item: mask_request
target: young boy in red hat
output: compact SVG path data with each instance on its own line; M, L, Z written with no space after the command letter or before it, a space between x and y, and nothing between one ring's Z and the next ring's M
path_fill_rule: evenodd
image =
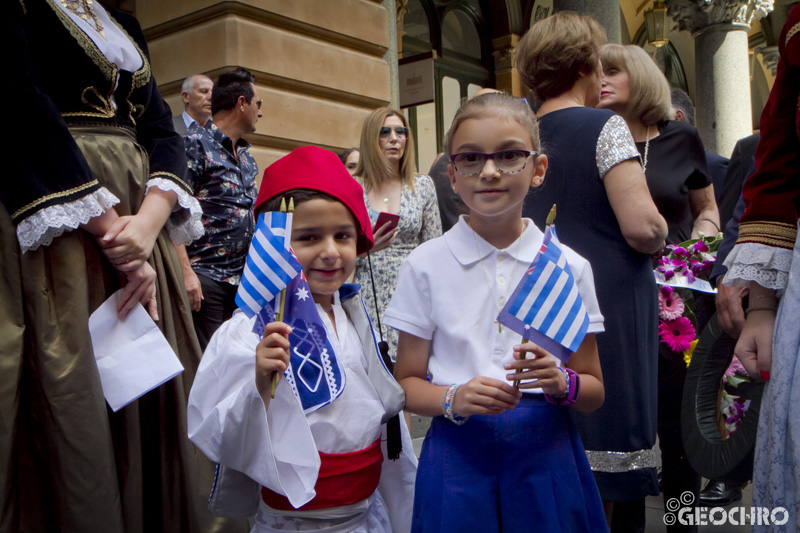
M404 394L381 360L372 329L357 287L345 283L355 267L355 257L372 247L372 235L361 188L333 152L310 146L296 149L266 169L256 204L256 212L277 211L282 199L295 201L290 243L303 272L335 357L326 358L315 381L298 368L280 379L273 399L271 395L273 376L281 377L290 365L290 357L303 356L289 341L294 329L284 322L269 322L261 335L253 331L258 316L250 318L239 311L216 332L203 357L189 398L188 421L190 438L211 460L246 475L261 486L254 531L398 532L410 530L416 462L408 432L400 416L403 450L398 460L384 461L385 422L403 409ZM340 371L342 386L323 407L306 408L298 383L305 379L310 390L316 393L322 379ZM220 478L214 490L222 490Z

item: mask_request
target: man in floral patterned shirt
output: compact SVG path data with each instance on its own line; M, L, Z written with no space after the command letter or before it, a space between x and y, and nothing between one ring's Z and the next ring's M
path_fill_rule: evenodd
M231 316L235 308L234 300L255 226L253 205L257 196L256 177L258 171L256 163L248 151L250 145L242 136L255 132L257 120L261 117L261 104L253 75L242 67L221 75L215 83L211 101L212 121L205 128L194 124L188 130L185 139L188 162L187 179L202 207L205 235L179 252L198 338L204 350L215 330Z

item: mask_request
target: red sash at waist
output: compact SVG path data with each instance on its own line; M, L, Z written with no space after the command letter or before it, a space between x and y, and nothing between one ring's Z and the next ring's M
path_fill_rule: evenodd
M316 496L307 504L295 509L286 497L262 486L262 499L271 508L284 511L322 509L354 504L367 498L377 489L380 479L383 457L379 439L363 450L339 454L319 453L321 464L315 488Z

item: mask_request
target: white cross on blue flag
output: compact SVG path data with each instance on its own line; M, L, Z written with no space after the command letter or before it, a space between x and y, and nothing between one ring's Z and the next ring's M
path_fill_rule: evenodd
M589 324L589 318L568 263L556 235L555 226L551 225L546 228L541 249L497 318L499 322L545 349L566 363L570 355L578 349L586 334Z
M291 234L292 214L280 212L267 212L260 217L248 252L246 263L235 299L238 307L249 317L256 315L266 304L274 299L302 269L292 253L287 239Z

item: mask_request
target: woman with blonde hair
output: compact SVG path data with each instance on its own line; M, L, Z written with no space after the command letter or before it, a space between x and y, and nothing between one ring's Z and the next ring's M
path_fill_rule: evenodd
M668 225L667 244L678 244L700 234L715 235L719 230L719 215L713 191L712 179L707 170L704 147L695 128L683 122L671 120L674 116L669 85L664 75L646 52L638 46L609 44L600 51L604 74L599 107L616 111L625 119L637 143L652 198ZM682 353L675 352L662 342L659 346L658 373L658 433L662 459L662 471L664 499L676 498L687 492L693 493L696 501L700 488L700 477L688 463L682 441L680 415L686 369ZM709 317L704 308L713 309L712 300L695 297L698 333ZM671 525L669 531L696 531L696 526Z
M536 23L522 39L518 49L517 66L525 83L532 88L541 104L538 113L541 138L549 157L548 179L538 188L529 192L523 213L543 229L548 211L557 204L556 226L560 240L589 261L594 272L598 300L605 319L605 333L596 337L606 392L604 406L591 413L573 413L608 516L617 530L620 518L644 525L644 496L658 494L655 447L656 433L657 292L649 256L663 247L667 226L650 198L636 148L624 120L610 111L593 109L599 101L602 70L599 59L606 34L594 19L562 11ZM634 501L636 512L634 520L620 503Z
M712 181L707 169L703 146L696 129L688 124L674 120L669 85L664 75L643 49L637 46L608 44L600 51L604 77L598 107L615 111L625 119L643 159L643 165L651 196L670 227L666 243L676 244L698 236L698 232L714 236L719 230L719 215L714 196Z
M396 359L397 331L383 326L381 319L395 289L401 263L414 248L423 242L441 235L441 223L434 183L429 176L415 174L414 142L404 114L389 108L377 108L364 120L360 144L361 157L354 175L364 188L364 197L373 227L375 243L369 254L358 258L354 281L364 287L363 296L374 327L381 326L381 337L389 342L389 352L392 359ZM396 226L390 223L377 227L380 212L400 215Z

